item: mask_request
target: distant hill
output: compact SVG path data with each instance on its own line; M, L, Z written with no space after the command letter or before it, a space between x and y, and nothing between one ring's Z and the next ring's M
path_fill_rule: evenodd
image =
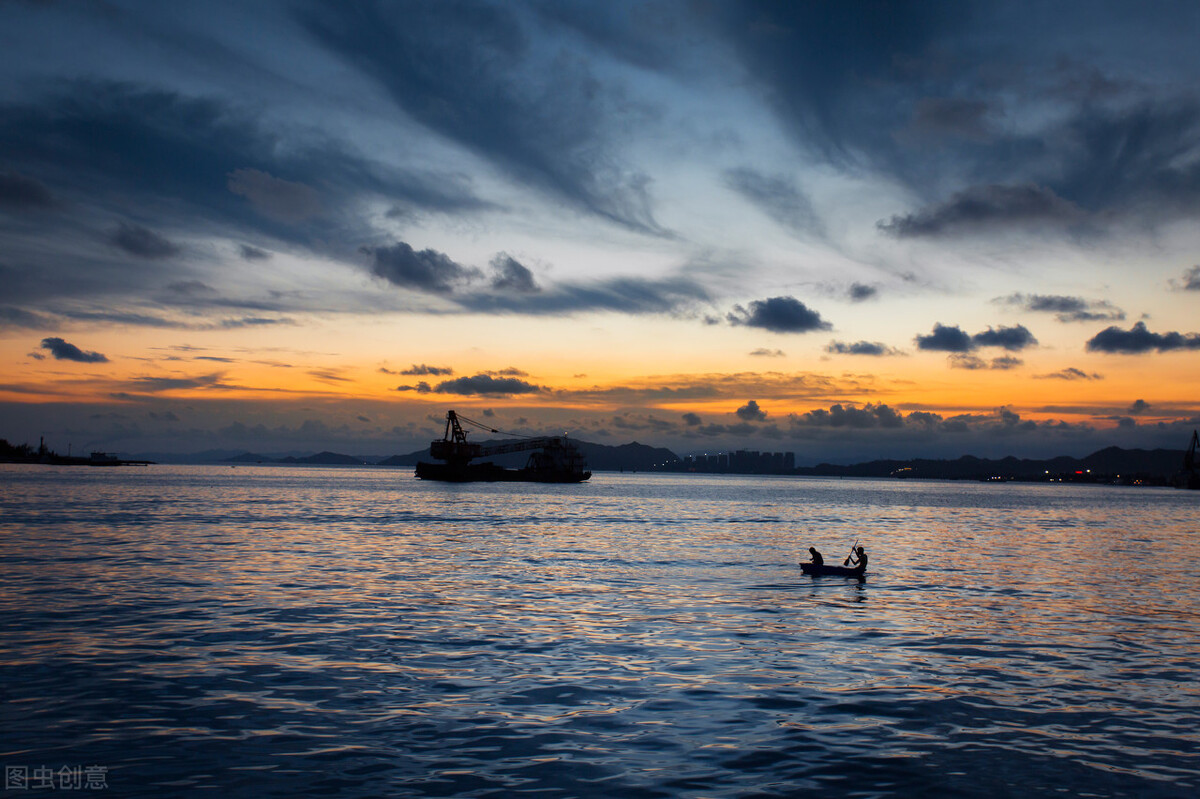
M1180 471L1184 455L1182 450L1122 449L1114 446L1103 449L1082 458L1063 456L1047 459L1020 459L1011 456L1000 459L983 459L969 455L954 459L884 459L846 465L824 463L796 468L791 474L813 476L876 477L902 477L962 480L1035 480L1068 479L1079 482L1143 482L1153 484L1168 484ZM428 448L384 458L378 455L349 455L326 451L309 455L296 453L267 455L261 453L212 450L189 455L145 454L139 456L160 462L189 463L225 462L234 464L351 465L373 464L392 467L414 467L418 461L430 461ZM687 471L689 467L670 450L634 442L615 446L576 440L592 471ZM528 451L487 458L501 466L520 467L526 464ZM22 450L26 457L10 456L8 462L28 459L27 445ZM503 443L500 439L478 442L484 446ZM15 454L18 448L7 445Z
M291 456L277 460L276 463L287 464L318 465L361 465L365 462L359 457L326 451L303 457L295 457Z
M1046 479L1050 476L1083 476L1133 478L1142 477L1158 480L1168 480L1180 471L1184 454L1183 450L1126 450L1116 447L1109 447L1082 458L1063 456L1045 460L1019 459L1011 456L1001 459L982 459L972 456L964 456L954 460L915 459L909 460L879 460L843 466L825 463L796 469L797 474L819 476L873 477L893 476L934 479L972 479L985 480L991 478L1030 480Z
M233 463L270 463L276 461L271 457L255 453L247 452L236 456L225 458L223 461Z
M669 449L649 446L636 442L615 446L582 441L574 441L585 457L589 469L595 471L648 471L661 464L677 460L677 456ZM427 447L407 454L391 456L378 462L382 466L415 466L418 461L431 461ZM528 451L487 457L486 459L503 466L512 467L523 467L529 456ZM485 447L505 442L498 440L479 442Z
M586 458L590 469L604 471L648 471L659 465L679 460L678 456L670 450L662 447L654 447L636 442L615 446L605 445L579 441L580 447Z

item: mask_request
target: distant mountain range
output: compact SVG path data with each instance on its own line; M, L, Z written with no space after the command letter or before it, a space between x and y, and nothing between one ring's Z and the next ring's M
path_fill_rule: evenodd
M1101 481L1111 482L1119 477L1122 482L1137 482L1140 478L1152 482L1167 482L1181 471L1184 455L1182 450L1127 450L1116 447L1109 447L1082 458L1063 456L1043 460L1007 458L995 460L964 456L954 460L915 459L909 460L878 460L845 466L823 463L813 467L802 467L795 470L798 475L862 477L884 477L888 476L937 479L969 479L980 480L997 479L1030 480L1065 479L1078 482Z
M328 451L324 451L311 455L302 457L290 456L275 458L259 454L247 452L243 454L223 459L225 462L240 463L267 463L317 465L361 465L378 463L377 459L373 460L358 456L347 455Z
M823 464L773 472L803 476L882 477L969 480L1066 480L1076 482L1142 482L1165 484L1180 472L1184 451L1159 449L1147 450L1109 447L1082 458L1064 456L1048 459L984 459L965 455L957 459L884 459L848 465ZM576 442L586 457L589 468L595 471L655 471L680 472L693 470L670 450L634 442L618 446ZM273 463L323 465L352 465L371 464L390 467L414 467L418 461L430 460L427 448L405 454L387 457L346 455L327 451L308 456L272 458L250 452L224 459L232 463ZM524 464L528 453L511 453L487 458L501 466L518 467ZM481 442L485 447L501 442ZM717 469L727 473L737 469Z
M884 459L848 465L824 463L772 473L805 476L863 477L886 477L969 480L1067 480L1077 482L1107 482L1167 484L1179 475L1184 457L1183 450L1149 450L1108 447L1081 458L1064 456L1048 459L983 459L967 455L954 459ZM418 461L430 459L427 447L404 455L351 455L327 451L306 455L293 453L268 455L258 453L214 450L189 455L150 453L139 456L160 463L199 463L319 465L377 465L387 467L414 467ZM633 442L617 446L576 441L586 458L589 468L595 471L651 471L684 472L694 469L669 449ZM0 462L38 462L40 458L30 445L15 446L0 440ZM529 453L520 452L488 458L500 466L523 467ZM728 468L706 468L699 471L736 472ZM480 442L484 447L502 442L493 440Z
M635 442L615 446L576 441L587 461L589 469L603 471L647 471L679 458L667 448L653 447ZM368 464L389 467L415 467L418 461L430 461L429 448L424 448L410 453L387 457L346 455L327 451L303 457L293 456L278 458L248 452L220 459L229 463L272 463L306 465L357 465ZM524 465L530 455L527 451L503 455L491 456L486 459L505 467L519 467ZM500 441L479 442L486 447Z

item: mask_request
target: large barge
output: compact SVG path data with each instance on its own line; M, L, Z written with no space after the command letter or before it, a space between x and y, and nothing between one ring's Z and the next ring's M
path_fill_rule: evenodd
M569 441L566 436L526 437L513 441L486 446L469 442L459 420L495 434L501 432L458 415L453 409L447 413L444 437L430 443L430 456L441 463L418 462L415 474L420 479L455 482L500 481L556 483L578 483L591 478L584 457L576 445ZM474 459L522 451L531 451L526 465L518 469L505 468L489 461L472 463Z
M1189 447L1185 453L1182 469L1176 477L1176 485L1180 488L1195 490L1200 490L1200 456L1198 452L1200 448L1200 432L1194 430Z

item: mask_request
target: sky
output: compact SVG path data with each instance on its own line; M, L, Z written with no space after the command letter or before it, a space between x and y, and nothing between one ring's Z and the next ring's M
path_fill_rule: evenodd
M0 2L0 438L74 450L407 453L441 435L446 409L509 433L560 434L609 445L638 441L687 454L745 449L795 452L797 464L916 457L1084 455L1107 446L1183 449L1200 419L1200 8L1189 2L600 2L153 2Z

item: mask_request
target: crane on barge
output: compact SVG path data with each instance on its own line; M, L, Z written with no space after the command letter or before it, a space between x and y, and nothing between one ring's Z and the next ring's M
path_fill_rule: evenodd
M416 476L422 479L460 482L483 481L509 481L574 483L588 480L592 473L586 470L585 460L578 447L565 436L518 436L518 440L485 446L468 441L460 420L486 432L497 433L501 431L459 415L453 410L448 410L443 438L431 441L430 456L443 463L417 463ZM530 455L525 467L517 470L503 468L491 462L470 463L478 458L530 450Z
M1177 485L1182 488L1200 490L1200 456L1198 452L1200 448L1200 431L1194 430L1189 447L1185 454L1182 469L1178 477Z

